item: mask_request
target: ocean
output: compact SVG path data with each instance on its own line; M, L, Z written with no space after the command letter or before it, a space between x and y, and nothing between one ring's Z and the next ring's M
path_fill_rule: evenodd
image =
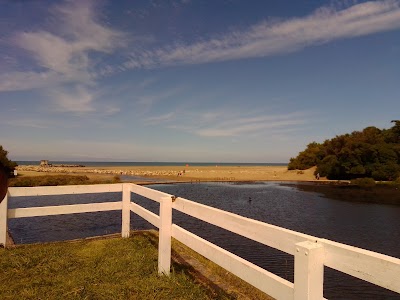
M210 162L109 162L101 161L103 162L85 161L49 161L49 163L57 165L63 164L70 165L82 165L90 167L128 166L184 166L188 165L193 166L246 166L287 166L287 163L242 163L234 162L230 163ZM20 165L39 165L41 161L15 161Z

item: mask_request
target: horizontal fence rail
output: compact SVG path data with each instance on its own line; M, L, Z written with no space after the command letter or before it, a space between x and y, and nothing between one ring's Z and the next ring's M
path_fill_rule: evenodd
M392 257L371 251L339 243L324 239L319 240L324 247L324 265L331 268L374 284L396 292L400 294L400 259Z
M159 272L168 275L170 271L171 257L171 236L195 251L251 284L255 287L277 299L323 299L323 271L324 265L328 267L385 288L400 294L400 259L290 230L244 217L238 215L145 187L129 183L121 184L17 188L9 188L8 194L0 205L0 244L6 245L7 229L7 219L17 218L117 210L122 210L122 222L121 232L123 237L129 237L130 225L130 212L135 213L159 229ZM239 257L216 245L172 223L172 209L174 209L188 215L294 256L295 260L294 284ZM8 209L8 201L10 197L50 195L100 193L109 193L112 192L121 192L121 201L97 203L51 206ZM145 197L160 204L160 215L156 214L135 203L131 193Z
M95 203L83 204L65 205L53 206L39 207L35 207L12 209L8 209L8 219L16 218L31 217L44 216L57 215L68 214L83 213L104 211L121 210L122 207L121 202L106 202L104 203Z
M179 241L220 266L256 287L262 291L277 299L293 299L293 294L294 284L272 273L265 270L242 258L220 247L215 245L188 231L174 224L172 228L172 236Z
M149 222L149 223L158 228L160 227L160 217L152 212L146 209L135 203L131 203L131 211L135 213L141 217Z
M54 195L77 194L99 193L116 192L122 192L123 184L100 184L96 185L82 185L60 186L54 186L32 187L9 187L8 192L10 197L29 196L37 196Z
M299 242L306 241L317 241L315 237L286 229L259 221L244 217L228 212L201 204L182 198L178 198L172 205L174 209L201 220L243 236L263 244L277 249L286 253L294 255L295 251L294 245Z

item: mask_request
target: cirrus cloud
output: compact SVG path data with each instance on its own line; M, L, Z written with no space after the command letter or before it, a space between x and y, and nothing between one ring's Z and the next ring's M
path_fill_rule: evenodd
M354 5L343 9L331 7L323 7L318 9L313 13L307 16L285 20L265 21L254 25L247 29L239 30L191 44L177 43L156 49L131 53L130 58L121 66L126 69L145 68L152 68L171 65L197 64L240 59L262 57L297 51L311 46L323 44L335 40L363 36L371 34L400 28L400 0L385 0L383 1L372 1Z

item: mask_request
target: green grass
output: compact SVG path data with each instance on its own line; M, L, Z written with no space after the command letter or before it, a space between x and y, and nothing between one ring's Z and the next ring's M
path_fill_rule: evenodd
M131 238L125 239L119 238L29 245L25 245L7 249L0 249L0 299L197 299L235 299L236 297L222 291L210 292L210 288L196 282L185 265L174 263L171 276L159 276L157 270L157 249L155 245L156 237L150 233L141 234L134 234Z

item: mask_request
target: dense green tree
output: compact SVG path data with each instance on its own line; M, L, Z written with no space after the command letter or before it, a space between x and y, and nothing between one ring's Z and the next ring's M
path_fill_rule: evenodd
M12 173L17 165L18 164L14 162L10 160L9 160L7 156L8 152L0 145L0 166L2 166L7 174L12 174Z
M338 179L340 176L340 164L335 155L329 155L325 157L324 157L320 164L318 166L316 172L320 174L320 176L327 177L329 176L332 179Z
M355 131L350 134L339 135L321 144L314 142L308 145L306 149L300 153L296 158L291 158L288 167L290 169L306 169L317 165L316 173L331 179L349 179L369 177L379 180L394 180L400 176L400 121L392 121L396 124L391 128L382 130L375 127L368 127L361 131Z
M323 145L320 144L315 142L311 142L313 143L308 144L306 150L305 150L301 152L300 153L296 159L295 158L291 158L288 168L290 169L288 170L299 169L307 169L318 164L323 157L324 155Z
M392 127L391 131L393 132L394 140L393 142L395 142L399 143L400 141L400 120L392 120L391 122L395 123L396 124Z

